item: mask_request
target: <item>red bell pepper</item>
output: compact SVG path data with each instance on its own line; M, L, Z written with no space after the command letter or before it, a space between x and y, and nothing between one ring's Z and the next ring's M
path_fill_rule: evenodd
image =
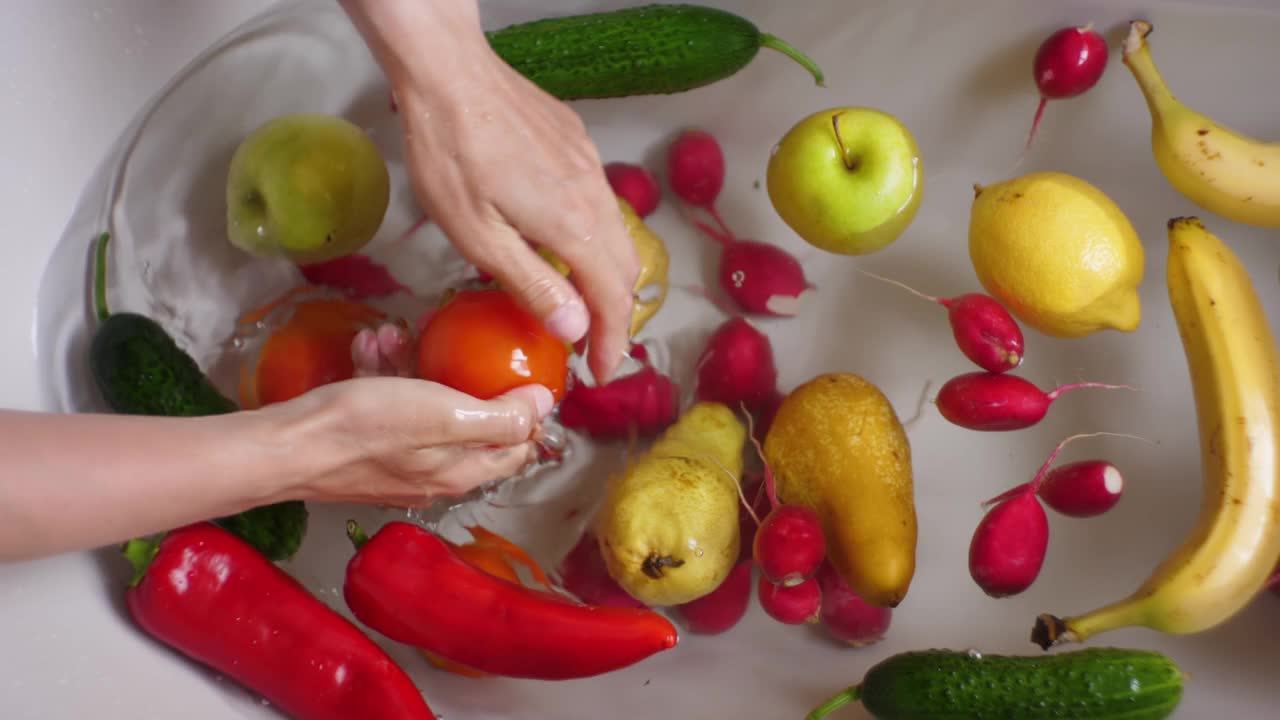
M560 680L593 676L630 666L658 652L677 646L678 631L662 614L646 609L589 606L549 591L532 588L494 576L460 559L442 538L414 524L394 520L368 539L353 521L347 531L358 548L347 568L343 592L347 605L363 624L390 638L488 674L531 679Z
M167 533L157 542L136 539L126 544L125 553L137 570L126 596L130 615L150 636L253 690L295 720L435 720L420 691L400 666L364 632L318 599L300 583L239 538L211 523L196 523Z

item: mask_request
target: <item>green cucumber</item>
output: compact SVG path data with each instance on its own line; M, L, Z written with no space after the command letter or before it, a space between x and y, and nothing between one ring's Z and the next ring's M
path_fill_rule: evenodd
M777 49L810 71L819 87L824 85L824 74L813 60L777 37L760 31L750 20L717 8L683 4L657 4L618 10L542 19L509 26L486 33L490 46L507 64L550 94L563 100L677 93L707 85L733 75L752 61L761 47Z
M105 278L106 250L110 235L103 233L97 242L94 290L94 305L99 324L90 345L89 364L94 381L107 405L118 414L182 417L206 416L236 412L240 407L216 388L194 361L155 320L137 313L111 313L106 304ZM308 512L302 501L285 501L252 509L240 514L216 519L217 523L248 542L273 561L288 559L298 551L306 532Z
M859 701L870 715L878 720L1045 720L1063 718L1074 720L1161 720L1170 716L1182 699L1183 673L1166 655L1152 651L1098 647L1063 653L1031 656L983 655L972 651L942 650L911 651L892 656L871 668L860 683L835 696L808 714L808 720L820 720L844 705Z

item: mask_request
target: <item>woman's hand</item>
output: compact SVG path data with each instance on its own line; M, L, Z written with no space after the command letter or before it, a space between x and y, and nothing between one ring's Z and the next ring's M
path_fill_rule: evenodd
M263 409L283 426L307 428L296 444L304 453L320 447L315 465L298 477L300 484L286 492L291 497L313 501L370 503L406 507L420 507L440 496L459 496L487 482L513 476L537 457L538 422L550 412L553 402L550 391L539 385L524 386L488 402L424 380L387 376L370 376L323 386L287 402Z
M456 496L488 481L510 477L534 458L538 422L552 407L551 393L541 386L528 386L486 402L427 381L395 377L365 377L323 386L286 402L251 411L183 418L83 413L64 414L0 411L0 434L21 451L8 457L0 476L0 562L104 545L285 500L344 501L412 507L424 505L439 496Z
M474 0L343 0L344 6L391 81L405 130L406 162L418 199L464 257L492 276L561 339L574 343L589 333L589 361L593 375L602 382L612 376L627 349L630 318L639 263L595 147L577 113L514 71L492 51L482 33ZM571 269L572 284L540 257L530 244L553 251Z

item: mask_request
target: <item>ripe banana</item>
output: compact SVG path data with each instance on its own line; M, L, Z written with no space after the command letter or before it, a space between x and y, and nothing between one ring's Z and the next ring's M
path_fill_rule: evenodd
M1130 597L1083 614L1063 619L1041 614L1030 638L1044 649L1061 642L1081 642L1098 633L1130 626L1143 626L1166 633L1185 634L1207 630L1233 617L1263 588L1280 558L1280 366L1275 341L1247 272L1235 254L1195 217L1169 220L1168 293L1188 363L1197 417L1204 491L1198 522L1183 542Z
M1280 227L1280 144L1260 141L1218 123L1177 100L1163 79L1152 59L1146 39L1153 27L1145 21L1133 20L1123 47L1122 60L1132 73L1146 100L1152 121L1152 151L1161 172L1175 189L1205 210L1240 223L1263 227Z

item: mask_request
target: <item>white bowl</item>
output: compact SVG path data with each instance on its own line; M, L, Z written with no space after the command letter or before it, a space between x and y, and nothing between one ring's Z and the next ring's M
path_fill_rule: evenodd
M1018 373L1045 387L1081 379L1138 386L1138 392L1086 390L1064 396L1038 426L1014 433L972 433L949 424L928 403L910 428L920 528L918 573L882 644L859 650L834 645L812 629L781 626L754 605L741 625L719 638L683 633L679 647L606 677L558 683L501 679L471 680L434 671L412 650L374 635L403 664L444 718L798 717L893 652L926 647L978 648L984 652L1039 653L1027 638L1037 612L1072 613L1130 592L1191 527L1201 496L1195 417L1186 366L1164 286L1165 220L1198 213L1242 255L1268 308L1280 308L1275 237L1207 214L1174 192L1158 172L1149 150L1149 118L1136 86L1114 54L1101 84L1079 99L1050 103L1034 150L1018 172L1050 168L1079 175L1105 190L1127 213L1147 246L1142 326L1132 334L1110 332L1065 342L1027 331L1027 358ZM729 165L721 209L739 235L772 241L798 254L819 290L798 318L758 322L774 341L784 390L826 370L855 372L879 384L904 418L913 415L924 390L973 367L954 349L942 309L853 271L858 266L941 296L979 289L967 257L966 232L972 184L1009 177L1036 105L1029 64L1038 41L1059 26L1092 22L1114 43L1128 18L1142 12L1158 29L1152 40L1157 61L1181 98L1250 133L1279 138L1273 85L1280 14L1113 1L1075 9L1014 0L945 3L915 0L781 4L751 0L723 4L815 56L827 73L828 88L817 88L803 69L769 50L725 82L679 95L576 103L606 160L643 160L657 169L664 142L682 126L702 126L721 139ZM299 281L292 266L251 260L226 244L222 188L229 155L246 132L274 115L303 110L338 113L365 127L388 159L393 179L392 204L372 252L393 257L426 302L466 269L441 235L429 226L407 244L387 245L417 219L383 79L346 19L332 2L290 2L240 28L183 70L137 117L95 175L51 260L39 294L37 334L46 404L63 411L101 411L84 359L91 325L87 279L90 242L102 230L112 231L111 306L147 312L161 321L229 392L233 378L231 336L236 316ZM860 259L829 256L804 244L777 218L760 184L770 146L802 115L836 105L871 105L900 116L919 140L926 169L924 204L911 228L887 250ZM111 548L97 552L101 594L80 600L106 623L72 669L42 671L21 688L30 709L72 680L97 712L119 717L271 717L271 708L134 631L120 607L126 564ZM1111 513L1091 521L1051 517L1051 545L1040 580L1021 596L997 601L983 595L967 574L966 553L981 501L1029 478L1055 444L1067 435L1099 431L1139 435L1152 443L1109 437L1080 441L1061 458L1110 458L1127 473L1126 496ZM1192 676L1178 718L1274 716L1269 639L1280 629L1280 599L1267 594L1232 622L1198 636L1170 637L1139 629L1116 631L1089 643L1165 650ZM625 459L621 445L596 447L576 438L570 462L505 490L502 509L480 500L422 518L447 533L476 520L511 536L549 567L573 544L606 476ZM338 587L349 551L341 521L353 514L372 525L405 513L362 508L312 506L311 534L288 570L345 614ZM642 336L660 346L686 390L693 356L722 315L697 294L676 290ZM672 253L672 285L713 287L715 248L680 218L669 195L650 222ZM601 7L593 2L489 3L486 26Z

